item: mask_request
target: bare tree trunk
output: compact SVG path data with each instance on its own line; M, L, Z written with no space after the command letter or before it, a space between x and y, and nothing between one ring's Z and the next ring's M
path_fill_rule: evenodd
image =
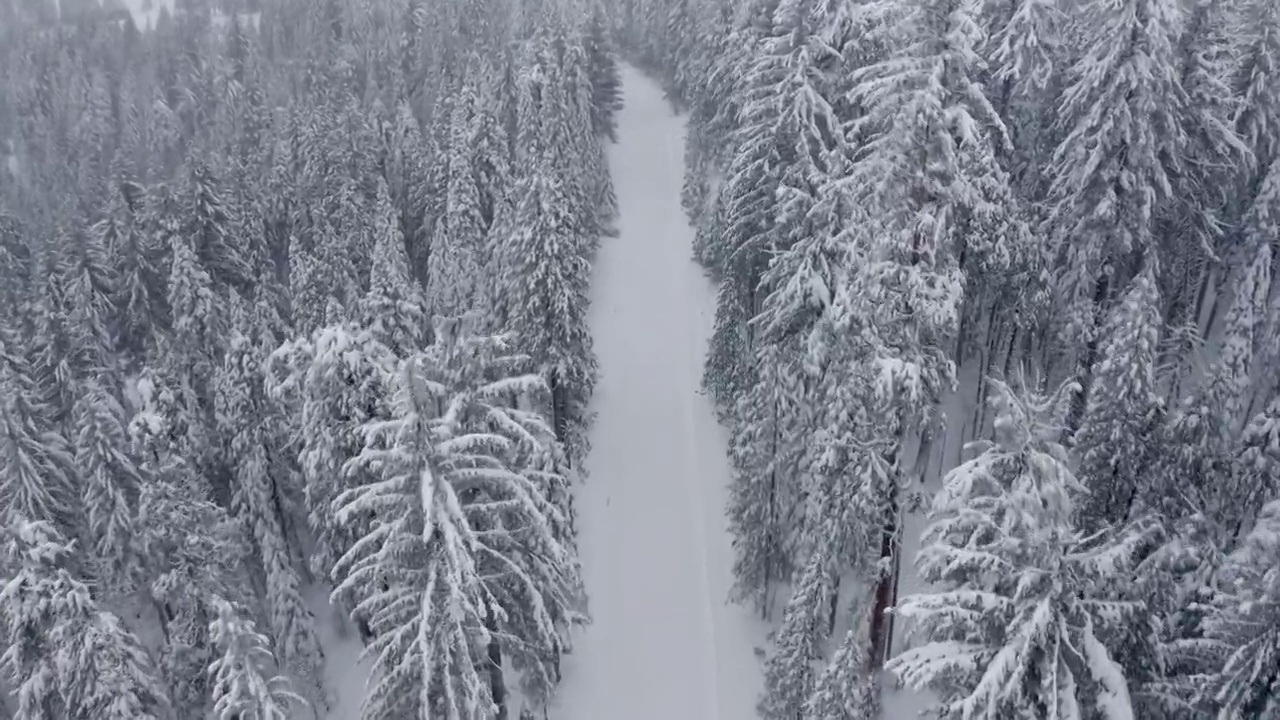
M1208 291L1211 285L1213 285L1217 272L1216 266L1211 266L1207 272L1202 273L1200 281L1195 304L1193 317L1197 327L1200 327L1200 322L1204 312L1204 306L1209 294ZM1207 329L1213 324L1210 320L1210 324L1204 328L1203 334L1207 333Z
M836 573L834 583L834 590L831 595L829 612L828 627L828 635L834 633L836 623L838 615L840 583L840 575Z
M775 460L771 465L769 482L768 511L769 533L773 534L779 527L779 514L777 506L777 494L778 474L776 468L776 460L780 443L778 403L775 398L774 407L772 442L771 453ZM761 620L768 620L771 607L770 589L774 578L772 571L775 564L773 557L769 557L765 563L761 601ZM782 538L778 536L773 538L769 545L774 552L781 552Z
M1008 383L1012 370L1012 365L1019 339L1019 335L1020 327L1018 323L1014 323L1012 328L1009 342L1007 347L1006 356L1003 365L1003 369L1002 373L1004 381Z
M892 485L885 513L880 552L880 564L889 566L887 570L879 576L874 596L869 632L870 650L868 658L869 671L879 672L887 658L891 639L892 625L889 611L893 606L899 568L897 561L899 546L898 509L899 505L898 488L896 481Z
M496 720L506 720L508 716L507 697L504 675L502 665L502 655L501 648L498 638L498 630L494 616L494 611L486 601L486 614L484 625L490 636L487 651L489 663L489 675L492 697L497 710Z
M1086 409L1093 378L1093 370L1096 363L1101 333L1095 330L1087 344L1078 369L1078 386L1072 396L1063 432L1064 439L1073 436L1080 426ZM1096 328L1100 326L1105 314L1105 302L1109 294L1111 277L1104 274L1098 281L1093 301Z
M559 375L559 370L553 368L548 375L548 385L551 393L553 429L556 437L562 444L568 446L568 400L566 396L566 392ZM566 461L570 468L572 467L572 452L567 452Z
M885 568L884 572L879 572L874 593L869 628L870 651L868 657L869 670L873 673L880 670L887 658L891 638L892 626L887 612L893 607L897 573L899 569L896 560L900 545L899 511L900 507L900 486L896 467L900 461L905 431L902 417L896 417L895 442L885 458L889 467L895 469L891 472L881 531L881 544L877 569Z

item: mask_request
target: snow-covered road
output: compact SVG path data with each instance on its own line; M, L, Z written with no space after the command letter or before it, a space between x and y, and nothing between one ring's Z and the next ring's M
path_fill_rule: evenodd
M680 205L684 122L673 114L657 84L629 67L623 70L625 107L619 116L619 143L610 149L610 164L620 206L620 238L605 238L594 271L591 327L602 374L595 392L589 475L578 495L579 544L593 621L582 633L565 666L565 678L551 715L558 720L748 720L753 717L761 670L753 651L760 632L747 611L726 602L731 579L731 550L723 513L728 476L725 437L708 399L699 394L702 362L714 312L714 289L690 257L693 235Z

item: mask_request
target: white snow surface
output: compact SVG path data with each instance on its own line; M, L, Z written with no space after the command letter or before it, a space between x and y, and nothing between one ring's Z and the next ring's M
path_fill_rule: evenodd
M684 122L671 111L658 85L628 66L622 70L625 106L619 115L619 144L610 148L609 159L620 208L619 238L605 238L594 268L591 325L601 373L595 392L588 475L577 495L581 558L592 618L564 663L565 678L549 716L557 720L742 720L754 717L762 671L753 649L763 646L764 630L745 609L728 603L732 557L724 512L729 475L726 436L699 384L714 312L714 290L692 258L693 234L680 203L683 174Z

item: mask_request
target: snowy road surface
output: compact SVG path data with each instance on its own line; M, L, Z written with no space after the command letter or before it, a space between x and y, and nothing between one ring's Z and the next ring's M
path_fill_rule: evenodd
M693 234L680 205L684 122L674 115L657 85L631 68L623 68L625 106L619 117L619 144L610 148L610 164L620 206L620 238L605 238L594 271L591 328L602 375L594 394L595 419L587 478L578 495L579 543L593 622L579 636L551 715L558 720L748 720L754 717L760 669L752 650L760 633L747 611L726 602L731 580L731 551L723 513L729 474L724 433L707 398L699 394L702 362L713 319L714 289L690 257Z

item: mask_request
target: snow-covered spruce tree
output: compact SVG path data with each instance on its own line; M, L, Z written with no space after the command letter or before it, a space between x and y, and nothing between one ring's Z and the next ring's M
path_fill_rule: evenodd
M591 15L584 38L591 88L592 109L591 116L592 127L596 135L617 142L617 128L616 115L622 104L620 71L605 18L604 2L597 0L591 5Z
M202 715L208 703L208 667L212 657L207 628L212 616L211 597L243 597L243 563L248 555L241 529L220 506L210 500L210 484L179 451L188 442L181 430L182 407L173 387L162 382L161 377L147 368L137 381L138 411L129 426L132 451L144 480L139 494L135 540L144 570L146 596L155 608L164 643L160 658L175 710L182 718Z
M774 227L769 237L767 268L761 276L761 317L755 319L759 343L768 343L793 333L804 334L830 297L830 268L826 266L833 239L842 229L837 178L844 175L849 148L837 109L845 88L842 46L846 41L847 19L842 6L810 0L785 0L777 5L770 34L763 42L763 52L772 55L780 76L772 101L778 114L774 128L776 149L781 158L773 207Z
M218 616L210 625L209 632L211 640L222 654L211 664L213 712L216 720L289 720L292 716L292 709L306 704L305 699L291 690L288 677L273 673L275 661L266 637L257 632L252 622L227 601L219 599L213 604Z
M923 458L938 418L937 405L954 382L954 366L947 351L958 332L961 291L961 258L980 253L1003 238L995 220L1010 213L1008 180L996 159L996 150L1007 143L1006 132L979 83L980 60L976 52L985 39L976 20L977 2L955 4L916 0L903 7L895 3L876 3L872 9L896 20L884 39L894 50L888 58L854 71L852 99L866 110L854 128L865 138L850 179L857 192L851 203L862 208L866 218L855 215L849 225L848 281L836 293L856 327L868 327L852 357L860 364L874 409L878 439L888 442L887 456L905 470L904 439L917 435L923 439ZM897 478L884 486L881 564L896 566L900 492ZM895 570L883 572L871 621L872 662L879 662L888 640L885 610L891 601Z
M1280 324L1280 294L1272 293L1268 307L1257 311L1264 313L1255 329L1256 357L1252 365L1254 376L1253 394L1246 406L1252 412L1257 409L1256 403L1267 399L1272 394L1280 390L1280 378L1276 375L1280 367ZM1259 247L1265 244L1271 248L1272 262L1275 263L1275 254L1280 248L1280 164L1273 163L1242 223L1244 247Z
M512 202L508 195L512 184L511 140L504 116L504 106L515 101L505 95L513 89L503 87L502 67L481 56L477 61L478 89L474 121L475 130L471 143L471 163L479 196L479 215L485 235L481 259L486 274L498 274L494 266L494 240L503 231L497 226L501 218L508 217Z
M841 447L824 434L817 435L821 455L807 475L809 516L805 525L803 569L796 575L772 654L765 665L763 696L759 706L761 716L768 719L804 718L817 690L826 645L837 619L840 575L849 570L868 576L876 555L870 539L877 534L880 508L876 498L882 493L889 474L881 452L874 446ZM834 678L862 678L868 670L861 647L835 659L824 672L827 710L834 712ZM856 680L839 697L864 702L872 696L866 683ZM853 668L833 665L856 660L860 663ZM859 626L858 641L864 640Z
M738 554L735 573L740 595L755 597L763 614L768 612L770 585L788 579L792 563L800 560L799 536L806 531L804 500L811 456L797 439L808 436L814 423L823 416L814 395L824 390L820 371L815 372L809 337L830 302L845 196L836 179L846 160L842 131L829 97L835 94L840 69L838 49L842 19L838 9L825 4L801 1L780 3L764 48L779 58L782 84L776 89L779 112L773 135L778 151L789 160L779 174L774 210L776 214L767 250L768 264L756 286L761 308L749 325L754 344L754 380L735 401L731 425L735 474L730 513Z
M417 264L414 259L421 257L430 243L424 225L425 217L429 154L427 144L418 121L407 101L396 105L394 119L386 142L387 152L385 176L391 200L397 211L398 224L410 259L410 276L416 278L425 277L425 263ZM375 245L378 238L375 227Z
M290 483L297 470L285 454L288 437L275 430L285 423L280 407L268 396L263 372L269 351L277 342L271 330L263 326L263 312L247 307L232 290L232 329L218 383L216 409L232 476L231 503L236 519L242 523L258 554L254 566L265 582L263 601L276 654L285 668L315 694L316 705L324 705L320 683L322 653L312 617L300 592L301 580L293 562L300 553L294 550L285 515L294 506Z
M234 212L227 204L218 181L207 164L196 160L191 165L183 199L183 224L179 233L193 247L201 265L208 273L214 288L220 293L232 287L243 291L252 280L254 273L248 266L242 246L243 238L234 237Z
M402 233L389 197L386 184L379 180L374 212L374 252L369 292L357 304L357 323L371 333L373 337L398 357L405 357L421 348L425 342L427 320L420 288L412 278Z
M548 90L554 85L545 73L526 78L521 97L520 172L514 187L516 202L509 236L502 245L511 330L515 332L521 347L542 367L552 391L552 425L575 463L585 455L586 405L596 378L596 363L586 322L590 266L587 257L591 240L586 237L587 223L575 213L582 205L574 200L574 187L558 154L569 150L553 141L560 135L544 127L555 123L538 113L561 113L565 111L547 109L557 96Z
M506 703L506 684L501 663L505 651L523 676L550 676L560 648L562 624L579 604L576 562L552 531L556 511L546 500L546 474L525 472L509 461L517 449L550 440L549 428L539 416L506 406L511 396L546 391L537 374L511 374L514 359L501 354L505 343L472 337L453 320L436 322L436 343L424 353L403 361L396 372L392 419L365 425L366 448L346 466L371 473L371 482L346 491L335 500L338 519L343 522L367 513L373 516L367 532L338 563L335 596L352 598L369 618L374 638L367 652L376 659L376 679L366 698L364 717L470 718L491 716Z
M1077 474L1090 492L1080 508L1080 525L1087 528L1103 528L1128 520L1133 501L1150 486L1147 474L1152 463L1153 440L1164 411L1155 378L1160 327L1160 307L1154 267L1149 265L1135 279L1104 330L1097 365L1092 371L1097 392L1090 395L1081 427L1074 437L1074 451L1079 459Z
M155 242L156 234L148 226L152 221L143 188L127 183L112 199L112 212L92 229L100 235L112 261L117 279L112 300L115 316L114 323L119 335L119 348L135 362L140 361L147 350L151 335L167 325L166 292L166 277L161 260L161 253Z
M984 52L992 82L993 95L1010 134L1012 154L1009 164L1015 187L1023 197L1042 197L1044 163L1052 154L1055 92L1064 77L1061 65L1068 60L1063 35L1066 13L1057 0L1016 0L1006 4L988 3L984 9L988 40Z
M823 658L823 647L832 599L836 593L836 559L832 554L834 548L827 542L818 545L806 561L804 567L795 580L771 654L765 666L763 696L758 705L759 716L764 720L792 720L801 717L805 704L814 691L818 664Z
M1273 398L1262 411L1255 415L1244 428L1238 443L1238 453L1235 458L1233 473L1233 486L1229 492L1242 510L1236 525L1236 536L1255 521L1253 508L1260 508L1280 497L1280 398Z
M446 175L443 213L435 228L432 240L427 287L433 313L444 315L458 314L478 308L478 302L482 299L481 256L484 250L486 229L481 213L479 190L471 161L476 120L478 59L473 57L468 65L472 68L451 100L452 109L445 152Z
M598 244L602 236L613 233L613 223L617 216L617 200L602 141L594 132L592 127L593 95L590 58L584 45L585 38L578 35L568 37L563 54L563 79L567 99L568 121L576 158L572 163L582 178L585 205L582 210L590 233L593 247Z
M1057 114L1069 129L1056 149L1049 169L1056 239L1062 255L1058 281L1065 308L1064 342L1078 363L1081 382L1067 422L1067 431L1076 431L1084 410L1099 341L1097 329L1145 254L1158 254L1153 223L1159 209L1174 193L1173 177L1180 173L1187 138L1179 122L1183 97L1177 73L1175 43L1181 12L1178 0L1089 0L1079 11L1087 49L1070 71L1071 82L1062 95Z
M691 60L700 76L692 89L685 147L685 176L682 189L682 205L699 232L694 238L694 258L710 268L712 264L704 251L715 244L702 231L705 215L719 205L712 180L726 167L733 148L730 143L737 126L738 113L743 97L740 86L746 75L741 70L753 56L757 40L750 27L735 26L730 10L721 3L699 3L702 10L698 22L702 32L696 54Z
M6 675L15 681L18 718L54 718L91 717L106 720L156 720L167 717L168 698L144 648L135 636L123 627L117 617L100 609L87 586L69 572L67 565L74 550L48 522L32 522L17 518L5 528L3 568L13 573L0 589L0 607L5 608L5 649L0 662Z
M184 234L181 228L167 228L171 233L167 239L171 250L171 267L169 277L168 301L172 314L172 338L166 342L166 370L182 383L192 405L187 409L198 414L212 399L212 384L223 346L225 331L225 310L211 274L201 261L194 237ZM191 417L192 426L207 424L207 419ZM204 459L191 458L199 463Z
M548 29L541 32L530 49L528 61L536 71L521 93L521 133L536 129L546 165L556 173L568 204L567 212L580 227L581 236L588 253L594 252L603 230L600 222L601 214L611 208L596 208L596 180L604 173L602 147L590 129L590 90L585 55L580 42L566 22L556 21ZM517 154L522 143L517 136ZM536 115L526 113L525 108L535 111Z
M359 476L342 469L345 462L359 453L363 445L358 430L366 423L387 417L388 378L399 359L370 331L351 324L336 324L316 330L310 338L286 342L272 354L268 383L271 395L287 405L296 419L294 429L299 446L298 463L301 468L309 528L314 535L310 560L311 571L321 577L331 577L336 560L348 551L358 536L355 522L336 523L331 503L341 492L363 481Z
M85 543L90 549L94 574L103 592L118 592L129 588L139 579L135 544L134 511L142 478L128 450L125 413L119 402L103 388L97 378L88 378L82 385L83 395L77 409L76 465L82 485L81 498L87 533Z
M293 301L295 328L301 333L308 334L325 325L325 309L332 298L345 308L352 307L363 292L368 273L362 276L358 263L371 261L372 249L364 244L370 235L371 224L361 206L360 189L353 178L341 177L325 181L334 187L322 196L328 201L317 207L305 209L310 221L306 224L297 221L288 252L290 268L289 276Z
M0 349L0 477L0 521L7 525L19 518L48 522L65 534L76 530L77 490L71 474L74 463L74 451L64 436L47 425L49 412L39 404L28 361L12 343L6 342Z
M1231 492L1230 467L1238 436L1245 422L1256 354L1255 337L1261 322L1259 315L1271 288L1271 247L1265 244L1258 247L1249 266L1241 269L1231 306L1223 319L1221 346L1218 358L1208 371L1202 386L1193 391L1171 417L1163 441L1168 444L1160 459L1159 476L1163 482L1154 488L1148 502L1163 504L1165 511L1174 514L1202 511L1215 523L1225 527L1236 519L1242 508ZM1186 498L1191 498L1192 507L1186 507Z
M1239 9L1229 31L1238 41L1237 52L1238 58L1230 84L1232 96L1237 99L1233 120L1235 131L1251 152L1254 165L1238 175L1241 184L1235 198L1237 204L1232 213L1232 220L1242 216L1252 200L1260 194L1262 185L1280 152L1280 96L1276 93L1280 85L1280 8L1264 0L1247 0L1238 5Z
M99 371L100 356L94 353L93 334L84 332L92 327L83 323L73 324L63 275L51 259L42 263L44 276L37 284L31 303L31 335L29 343L31 375L39 402L50 409L49 419L53 426L70 436L74 419L78 380ZM83 321L87 313L79 312L79 319ZM75 300L82 300L86 297L81 295Z
M87 374L96 371L111 371L115 358L116 339L112 330L113 310L111 303L118 280L107 254L108 250L103 237L91 229L77 228L59 238L56 264L67 326L74 346L73 351L79 360L77 370Z
M802 527L804 505L802 490L806 435L802 425L806 411L803 379L797 371L798 361L779 358L780 354L795 355L797 349L770 343L758 351L759 375L757 381L735 407L730 453L733 469L727 513L734 546L734 597L740 602L750 602L763 617L769 617L774 586L790 580L796 556L795 536Z
M880 709L880 693L874 676L869 672L865 648L866 642L864 624L861 613L851 612L852 623L826 666L817 678L814 691L806 702L802 716L803 720L856 720L879 717Z
M1068 468L1064 450L1059 445L1061 400L1016 397L1008 385L993 381L997 439L984 453L949 472L934 502L917 564L921 579L939 589L904 598L898 612L913 621L912 637L924 641L891 660L887 667L912 688L930 688L938 698L936 710L940 718L1011 717L1132 719L1133 715L1126 678L1105 644L1145 610L1140 603L1112 601L1099 594L1103 582L1124 570L1131 548L1127 542L1111 543L1082 535L1072 524L1073 506L1084 490Z
M773 222L776 213L780 171L785 167L784 154L792 149L783 145L792 138L780 134L783 110L775 95L788 73L789 46L781 39L770 46L765 35L743 71L741 110L731 147L736 148L725 170L717 231L706 234L709 244L696 252L719 282L715 320L702 382L721 409L732 408L753 381L755 342L748 321L758 313L764 296L757 291L772 249L782 246Z
M1231 205L1239 205L1239 189L1233 190L1234 180L1250 170L1250 149L1232 127L1232 115L1239 102L1230 89L1229 77L1235 63L1229 25L1233 10L1229 4L1197 0L1188 5L1176 49L1178 82L1185 99L1178 106L1178 121L1185 136L1181 172L1173 177L1174 194L1169 206L1160 212L1161 236L1169 270L1162 293L1170 301L1169 323L1175 327L1198 319L1211 266L1222 247L1223 223L1239 223L1238 216L1232 218Z
M1205 636L1217 652L1213 668L1219 668L1203 699L1218 719L1233 720L1248 718L1272 718L1280 714L1280 687L1277 682L1280 671L1280 502L1272 501L1263 508L1257 523L1241 544L1227 559L1218 576L1219 591L1204 622Z

